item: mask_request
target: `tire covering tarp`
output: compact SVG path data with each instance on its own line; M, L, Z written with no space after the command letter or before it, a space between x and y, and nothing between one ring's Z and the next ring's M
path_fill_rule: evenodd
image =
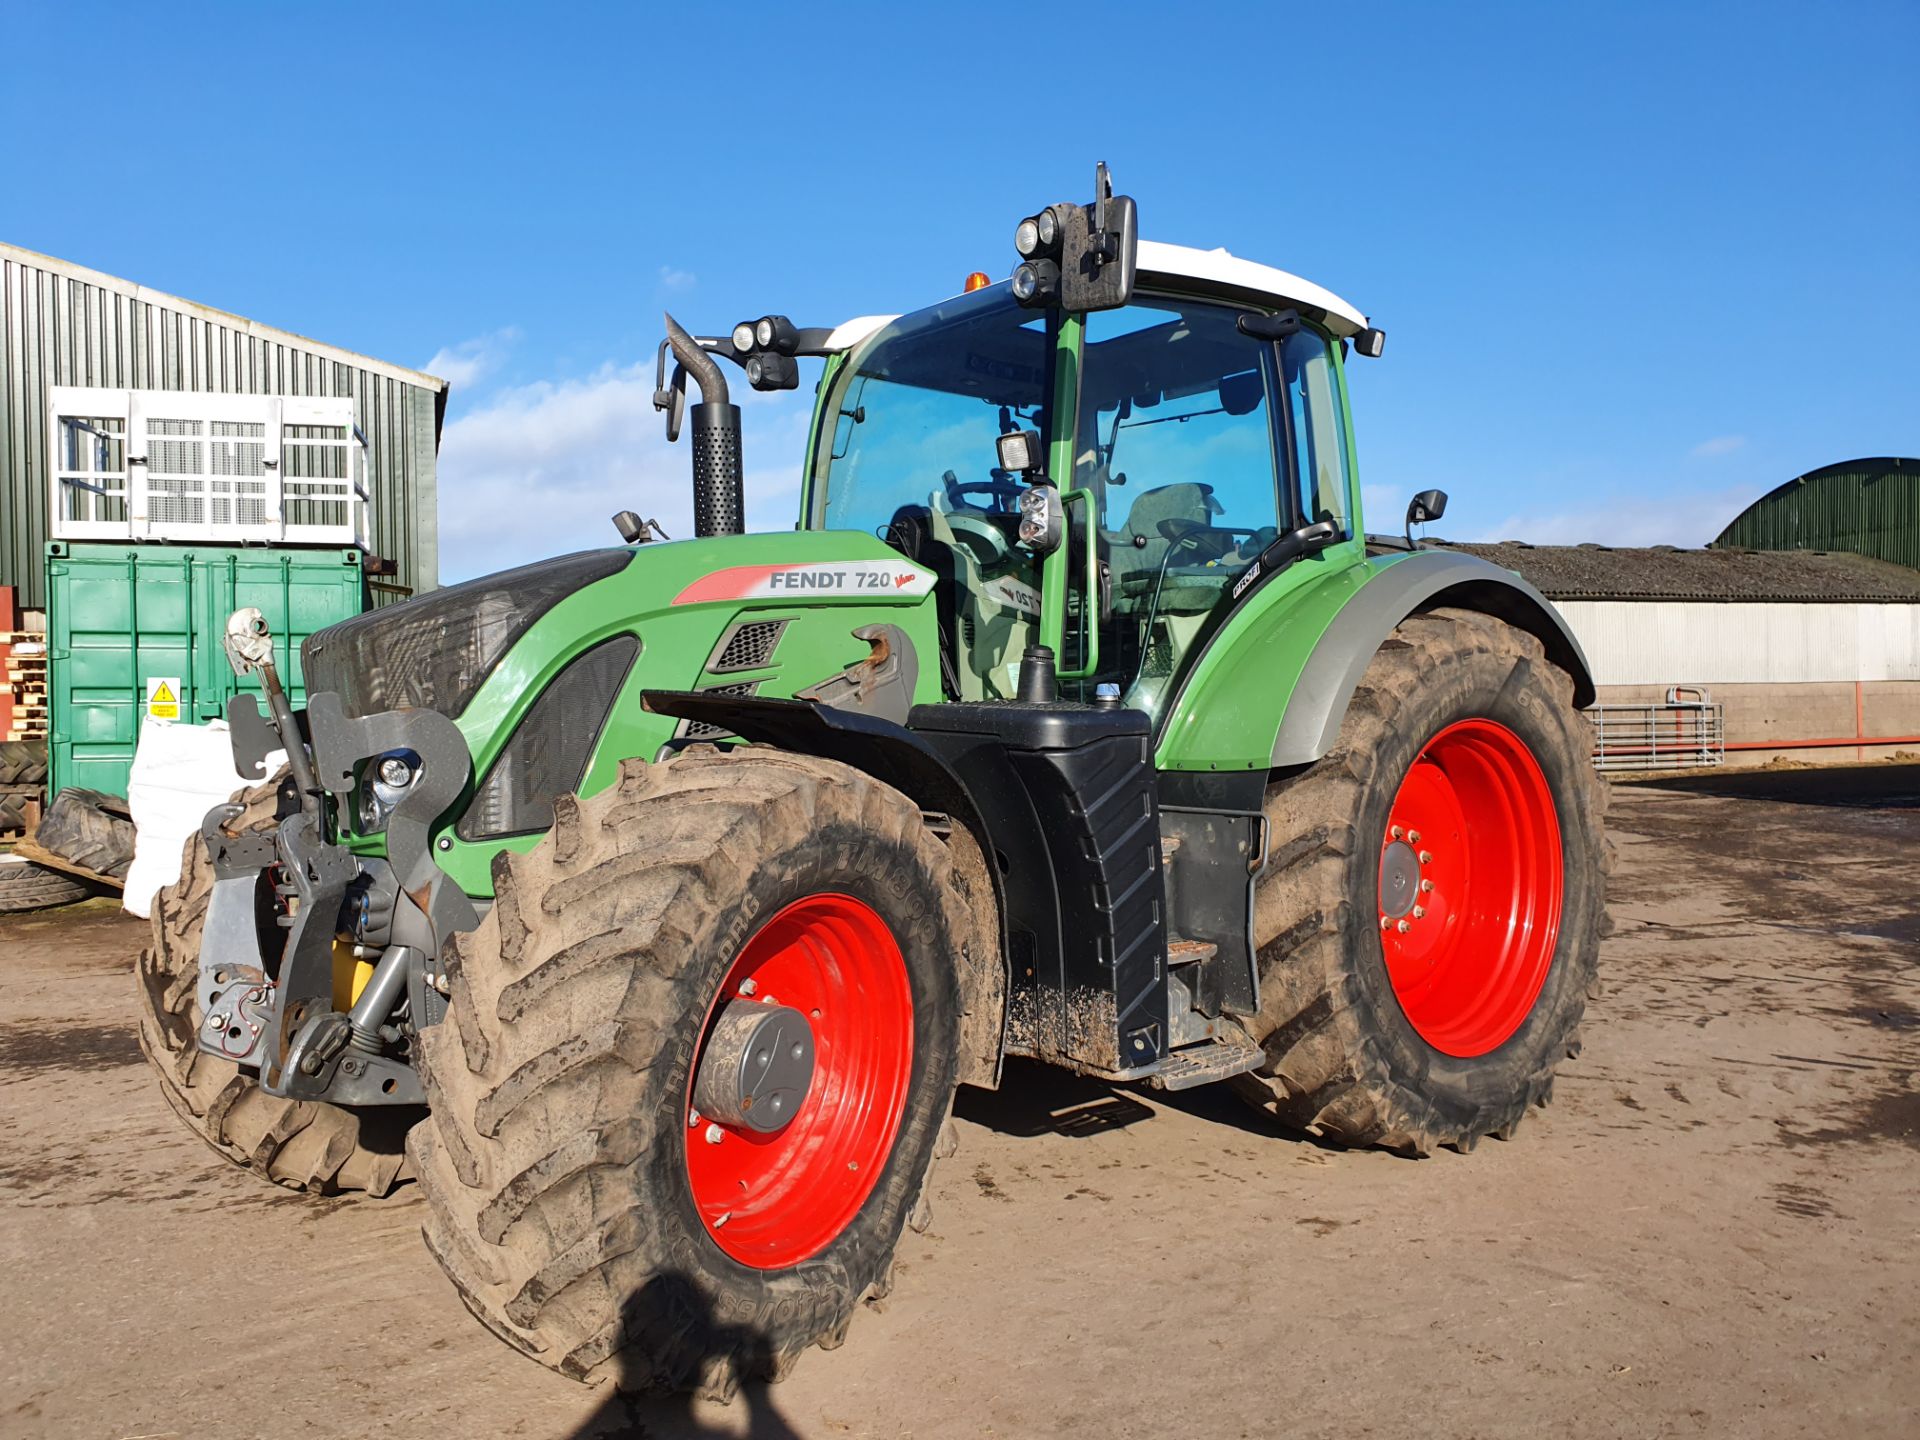
M228 728L224 720L189 725L146 718L142 724L129 778L128 801L136 830L134 859L127 870L123 906L129 913L147 918L155 893L180 879L183 846L199 830L209 810L250 783L234 769ZM284 751L275 751L266 757L266 773L271 774L286 762Z

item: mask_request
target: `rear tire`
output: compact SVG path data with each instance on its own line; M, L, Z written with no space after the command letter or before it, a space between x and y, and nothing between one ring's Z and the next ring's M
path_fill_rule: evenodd
M141 1048L159 1078L163 1095L189 1128L232 1162L275 1184L322 1194L359 1191L380 1197L413 1175L404 1150L405 1133L422 1117L418 1107L370 1107L363 1110L267 1095L252 1073L198 1048L196 1037L202 1018L197 996L199 946L214 877L212 863L197 833L186 842L180 880L156 893L151 912L152 944L142 951L137 968ZM245 809L230 827L234 834L267 830L298 807L285 773L231 797Z
M1304 772L1270 786L1265 806L1275 845L1255 898L1263 1002L1253 1028L1268 1057L1259 1073L1236 1081L1241 1093L1292 1126L1341 1142L1425 1154L1440 1144L1468 1151L1486 1134L1509 1138L1530 1106L1548 1102L1558 1061L1574 1054L1605 923L1604 785L1591 767L1587 731L1572 703L1572 677L1548 661L1536 637L1475 612L1442 609L1402 621L1365 671L1332 752ZM1444 841L1406 842L1392 827L1423 779L1452 769L1463 806ZM1435 951L1457 966L1455 993L1436 1001L1425 977L1409 978L1406 948L1420 945L1435 925L1466 930L1469 943ZM1499 876L1519 898L1486 930L1472 931L1463 896L1448 910L1445 896ZM1450 877L1432 850L1469 848L1478 864ZM1509 785L1491 782L1475 794L1476 775L1509 772ZM1454 765L1444 752L1464 736L1467 750ZM1406 891L1397 903L1382 898L1397 879ZM1530 848L1510 837L1544 830ZM1543 823L1528 828L1529 801ZM1503 924L1531 911L1532 923Z
M946 852L907 797L842 764L755 747L727 755L698 746L663 764L624 761L616 785L587 799L561 798L552 831L526 856L504 851L494 862L495 902L479 929L455 942L449 1017L423 1036L431 1116L410 1141L431 1211L425 1240L475 1315L507 1343L575 1379L612 1377L629 1392L696 1389L725 1397L740 1380L779 1375L806 1346L837 1344L862 1298L885 1295L902 1226L925 1224L921 1195L954 1093L965 911ZM806 1099L768 1149L811 1122L819 1144L789 1151L769 1179L742 1180L739 1219L715 1211L712 1170L698 1163L759 1144L729 1127L713 1142L706 1119L689 1126L691 1080L714 1014L774 927L825 898L875 918L890 969L864 980L831 948L822 964L851 1002L842 1008L755 986L756 998L811 1003L819 1068ZM835 1052L860 1054L860 1045L891 1086L876 1104L826 1103ZM886 988L897 992L906 1048L833 1028L837 1017L886 1016ZM863 1115L883 1122L876 1132L838 1158ZM790 953L820 952L817 933Z

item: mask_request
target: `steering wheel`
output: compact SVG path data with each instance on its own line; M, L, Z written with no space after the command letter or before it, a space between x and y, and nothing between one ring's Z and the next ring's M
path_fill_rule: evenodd
M996 468L989 480L961 482L952 470L945 471L942 478L950 503L957 506L964 503L962 497L974 493L985 493L1002 502L1004 508L1011 509L1026 487L1007 472Z

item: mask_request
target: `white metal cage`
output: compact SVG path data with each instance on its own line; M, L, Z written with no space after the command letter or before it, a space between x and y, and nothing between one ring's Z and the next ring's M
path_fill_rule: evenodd
M51 536L60 540L178 540L224 543L306 544L371 548L367 443L355 423L352 398L287 396L50 386Z

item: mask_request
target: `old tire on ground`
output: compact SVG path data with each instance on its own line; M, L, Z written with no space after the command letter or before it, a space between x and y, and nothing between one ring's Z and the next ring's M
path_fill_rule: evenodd
M141 1048L158 1075L164 1096L189 1127L227 1158L273 1183L317 1193L365 1192L379 1197L413 1176L404 1149L406 1131L422 1117L418 1107L370 1107L364 1110L270 1096L261 1090L253 1073L199 1049L195 1038L202 1018L196 992L200 941L214 876L204 845L197 834L186 843L180 880L156 893L151 912L152 943L140 955L137 968ZM234 833L269 829L298 805L282 774L232 797L245 811L231 826Z
M431 1210L425 1239L472 1311L507 1343L576 1379L611 1377L630 1392L694 1389L724 1396L741 1380L778 1375L810 1343L837 1344L862 1298L885 1295L902 1225L925 1226L922 1192L952 1099L959 1018L960 939L968 924L946 851L905 796L841 764L755 748L728 755L697 746L664 764L624 761L617 784L587 799L561 798L552 831L526 856L503 852L494 863L495 903L479 929L454 946L450 1014L424 1037L431 1118L409 1141ZM690 1119L693 1080L721 1005L748 994L810 1014L818 1068L790 1123L770 1137Z
M125 800L83 787L70 786L60 791L48 805L33 834L35 843L70 862L102 875L124 878L133 857L135 828Z
M69 905L98 893L83 880L54 869L11 856L0 856L0 914L29 912Z
M0 792L0 835L27 830L29 802L38 802L47 771L46 745L43 739L0 741L0 787L21 787Z
M1404 620L1366 669L1331 754L1269 788L1265 807L1276 839L1255 900L1263 995L1254 1029L1268 1062L1236 1087L1289 1124L1341 1142L1426 1155L1438 1144L1469 1150L1485 1134L1510 1137L1530 1105L1547 1103L1557 1062L1575 1053L1605 922L1604 786L1591 768L1587 730L1572 703L1572 678L1549 661L1535 637L1475 612L1439 610Z

